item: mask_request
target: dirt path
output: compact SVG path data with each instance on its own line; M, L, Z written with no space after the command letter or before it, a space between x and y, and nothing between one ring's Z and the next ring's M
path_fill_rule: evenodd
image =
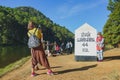
M50 57L48 58L51 65L53 71L59 73L56 75L50 76L46 74L46 72L45 68L41 67L41 68L42 69L35 72L39 74L38 75L34 77L31 77L30 74L31 64L30 60L26 62L23 66L17 69L10 72L2 77L0 80L120 80L120 49L114 49L104 52L104 55L105 57L103 62L77 62L74 60L74 56L73 54L71 55L67 55L54 57Z

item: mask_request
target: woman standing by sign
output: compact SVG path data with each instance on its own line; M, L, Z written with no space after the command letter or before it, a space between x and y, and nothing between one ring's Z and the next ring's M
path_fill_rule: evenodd
M97 53L98 61L100 61L100 63L103 59L103 53L104 43L104 39L100 31L99 33L98 31L96 40L97 46L96 44Z

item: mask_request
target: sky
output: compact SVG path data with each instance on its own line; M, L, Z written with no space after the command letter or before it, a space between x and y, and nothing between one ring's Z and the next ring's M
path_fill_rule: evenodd
M32 7L38 10L43 13L46 17L50 18L53 22L65 27L72 32L75 33L75 30L85 23L87 23L95 28L98 32L102 32L104 26L108 18L108 15L111 13L107 10L108 0L0 0L0 5L3 6L9 7L13 8L23 6L27 6Z

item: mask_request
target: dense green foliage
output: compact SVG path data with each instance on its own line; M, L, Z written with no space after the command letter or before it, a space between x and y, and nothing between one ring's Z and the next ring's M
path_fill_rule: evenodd
M108 10L110 10L111 14L110 12L109 18L106 23L103 29L103 31L105 39L106 44L113 45L111 46L118 47L120 43L120 0L109 0Z
M73 38L74 34L68 30L66 28L55 23L53 23L53 21L48 18L43 14L39 11L33 8L29 7L22 7L12 8L0 6L0 44L5 45L9 45L13 44L11 45L18 44L26 44L27 42L28 37L27 36L27 27L28 21L32 20L33 21L36 23L36 26L41 25L41 28L44 36L43 36L45 41L48 40L46 41L55 42L53 41L60 42L66 42L68 40L72 40L73 42Z

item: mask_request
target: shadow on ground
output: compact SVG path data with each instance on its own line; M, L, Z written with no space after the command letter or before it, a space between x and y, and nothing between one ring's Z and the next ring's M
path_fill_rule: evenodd
M91 68L93 68L97 66L97 64L92 65L79 68L72 69L62 70L64 71L59 71L56 73L61 74L71 72L80 71L87 70Z
M120 56L111 56L107 57L104 57L104 61L116 60L120 60Z

